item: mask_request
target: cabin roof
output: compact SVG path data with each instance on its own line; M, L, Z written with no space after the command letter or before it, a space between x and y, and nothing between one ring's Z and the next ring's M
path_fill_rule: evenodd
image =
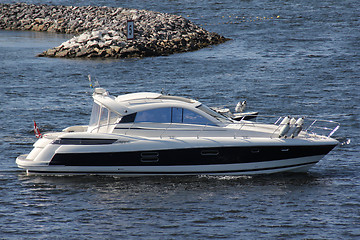
M164 107L184 107L190 108L199 106L201 103L195 100L187 98L167 95L163 95L159 93L145 92L133 93L122 95L115 97L111 96L105 89L100 89L96 88L93 95L94 101L103 105L113 111L121 115L127 115L132 113L149 109Z

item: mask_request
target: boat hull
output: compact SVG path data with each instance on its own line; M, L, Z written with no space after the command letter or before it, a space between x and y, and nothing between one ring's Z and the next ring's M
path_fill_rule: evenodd
M90 174L103 175L141 176L161 176L192 175L244 175L267 174L283 172L305 172L319 161L324 156L311 156L313 157L308 157L275 161L269 162L234 164L212 165L203 165L167 166L85 166L23 166L26 170L27 174L58 175L86 175Z
M54 154L50 162L42 161L37 162L26 159L27 155L22 155L17 158L17 163L20 168L25 168L28 174L94 174L136 176L167 175L242 175L265 174L284 172L305 172L315 164L336 145L316 145L314 146L262 146L240 147L220 147L187 149L166 149L155 151L106 152L88 153L84 152L74 153L60 153Z

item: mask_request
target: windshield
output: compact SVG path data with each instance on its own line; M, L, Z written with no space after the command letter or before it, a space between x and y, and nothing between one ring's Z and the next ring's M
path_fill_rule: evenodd
M215 118L219 121L225 123L232 123L232 121L220 114L214 111L208 107L204 105L201 105L197 107L198 109Z
M99 104L95 103L94 102L93 106L89 124L89 126L106 125L110 124L114 124L120 116L116 113L111 111L107 108L104 106L100 106Z
M93 106L91 115L90 119L89 126L96 126L98 123L100 111L101 107L98 104L94 103Z

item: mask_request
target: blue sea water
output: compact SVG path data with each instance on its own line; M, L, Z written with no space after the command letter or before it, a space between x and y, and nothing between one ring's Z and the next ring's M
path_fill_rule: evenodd
M77 1L72 0L58 1L29 0L25 3L61 5L101 5L153 10L181 15L209 30L233 39L223 44L192 52L152 58L117 60L86 60L39 58L35 54L59 45L72 35L0 30L0 120L0 239L220 239L360 239L360 233L360 130L360 2L355 0L337 1L333 0L319 1L308 0L282 1L249 0L245 1L216 0L204 1L177 0ZM87 78L88 73L114 95L142 91L160 92L163 88L170 94L195 98L209 105L235 106L238 100L247 99L249 110L268 115L304 115L341 122L341 126L334 137L352 139L350 144L337 147L306 174L299 174L244 177L166 177L128 178L89 176L55 177L28 176L15 165L15 157L30 151L35 140L32 128L35 119L42 131L57 131L71 125L87 124L91 108L91 93ZM1 0L1 3L13 3L17 1Z

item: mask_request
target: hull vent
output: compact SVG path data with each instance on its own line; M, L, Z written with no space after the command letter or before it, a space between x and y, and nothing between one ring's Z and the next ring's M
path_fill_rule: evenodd
M159 160L159 153L157 152L142 152L141 155L141 162L149 163L150 162L158 162Z

